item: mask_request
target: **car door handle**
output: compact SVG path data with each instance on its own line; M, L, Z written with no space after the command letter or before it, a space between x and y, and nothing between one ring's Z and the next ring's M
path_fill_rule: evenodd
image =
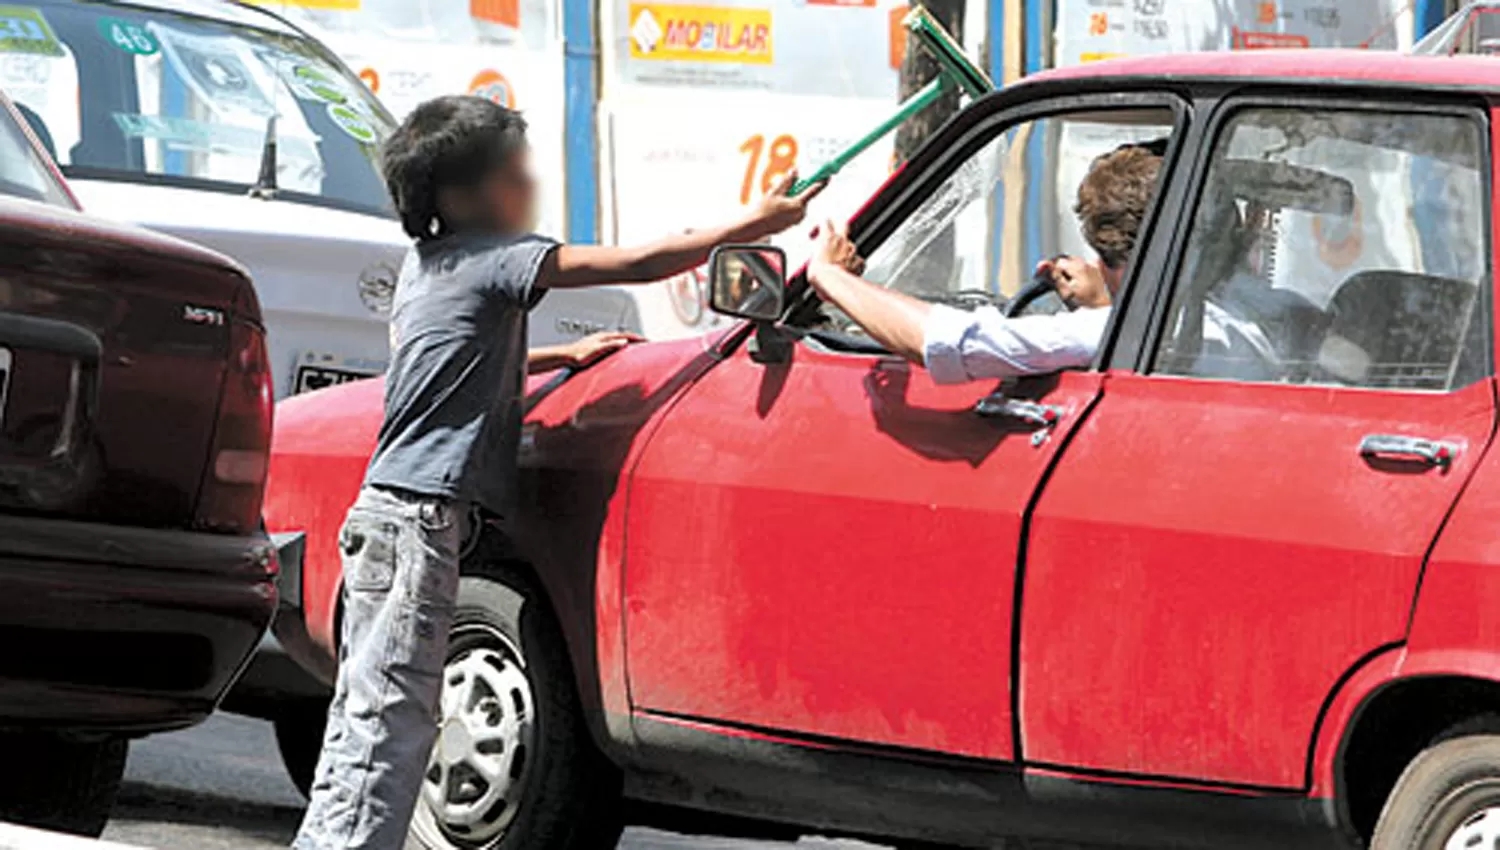
M1020 421L1038 428L1049 428L1055 425L1065 412L1064 408L1021 399L1010 398L998 393L982 398L975 406L974 410L977 415L988 418L1005 418Z
M1459 453L1460 447L1452 443L1411 436L1371 434L1364 437L1360 442L1359 451L1363 457L1381 457L1417 460L1432 466L1448 466Z

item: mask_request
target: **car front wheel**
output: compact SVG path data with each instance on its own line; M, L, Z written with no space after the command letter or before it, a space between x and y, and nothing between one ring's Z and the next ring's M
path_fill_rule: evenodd
M113 807L124 772L128 746L126 740L77 741L39 733L0 736L0 763L7 767L0 775L0 820L38 828L96 837L103 831Z
M621 833L619 772L596 751L583 718L563 637L549 609L530 581L516 570L501 567L483 576L463 577L445 668L438 737L422 787L411 831L419 846L433 850L593 850L614 847Z
M1443 740L1420 753L1404 771L1391 794L1380 817L1371 844L1372 850L1461 850L1500 847L1500 734L1469 734Z

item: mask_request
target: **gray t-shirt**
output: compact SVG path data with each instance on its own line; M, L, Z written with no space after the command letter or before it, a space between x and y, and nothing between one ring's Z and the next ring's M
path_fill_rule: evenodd
M544 237L460 234L419 245L408 255L397 284L391 319L393 356L386 376L385 417L364 483L477 504L495 513L507 513L513 492L527 358L527 312L546 292L534 284L544 258L558 244Z

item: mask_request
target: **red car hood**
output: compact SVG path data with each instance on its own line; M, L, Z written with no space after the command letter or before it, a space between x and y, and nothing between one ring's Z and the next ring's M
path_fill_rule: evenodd
M264 514L267 528L271 533L302 532L306 535L301 594L306 621L312 638L331 652L335 608L340 578L337 532L361 485L383 416L384 379L377 378L292 397L278 404ZM629 424L631 435L643 434L641 426L665 408L665 402L701 372L704 356L722 334L689 339L631 346L590 369L564 379L557 373L532 376L527 383L528 403L535 405L528 415L521 455L525 482L522 498L534 487L537 465L584 463L603 445L596 437L614 425Z

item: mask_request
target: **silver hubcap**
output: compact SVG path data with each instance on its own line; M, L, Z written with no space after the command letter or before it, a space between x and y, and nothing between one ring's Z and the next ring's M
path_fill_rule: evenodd
M1500 847L1500 807L1488 807L1477 812L1457 828L1444 845L1444 850L1495 850Z
M536 720L533 695L519 657L501 637L496 641L463 649L448 661L444 674L439 732L423 785L423 801L443 831L466 844L484 845L502 834L516 815L527 780L533 748Z

